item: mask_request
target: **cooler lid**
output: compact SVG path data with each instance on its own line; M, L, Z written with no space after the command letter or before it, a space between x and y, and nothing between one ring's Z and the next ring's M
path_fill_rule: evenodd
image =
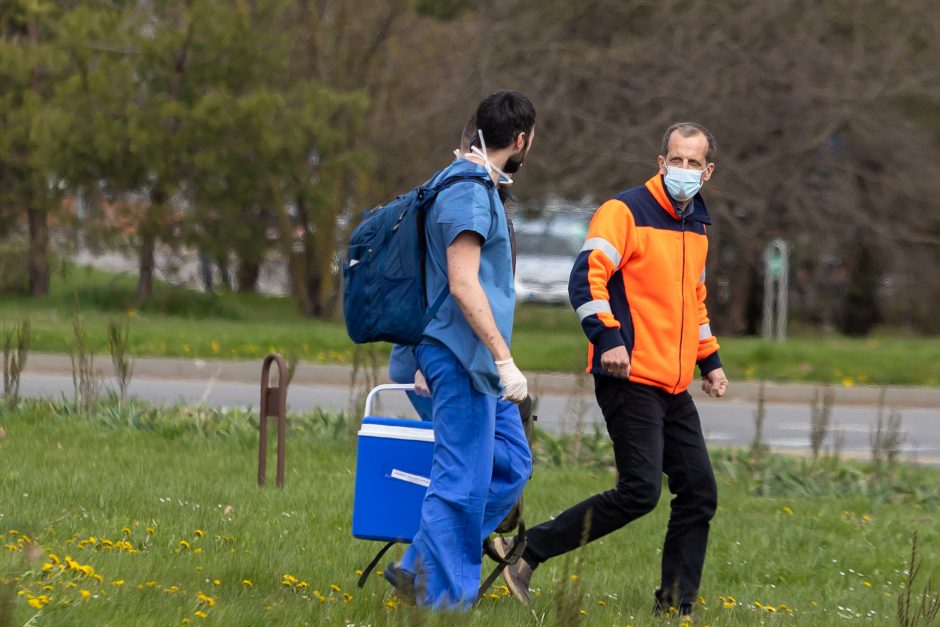
M379 437L383 438L434 442L433 423L423 421L404 419L373 417L363 418L361 429L357 434L361 437Z

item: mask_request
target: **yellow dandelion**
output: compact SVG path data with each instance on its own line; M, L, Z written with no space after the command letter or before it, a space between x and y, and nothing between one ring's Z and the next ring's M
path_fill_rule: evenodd
M46 572L53 569L54 565L50 562L48 562L43 564L41 568L41 572L45 573Z
M147 527L146 532L149 535L155 535L155 529L152 527Z
M117 587L123 586L125 584L125 580L121 579L120 580L116 580L112 582L112 586Z
M330 589L334 592L338 593L341 592L341 588L337 585L335 584L331 584L330 587Z
M763 607L763 606L759 601L755 601L754 603L755 607L759 608L759 609Z
M301 581L295 585L296 589L301 590L306 589L308 586L308 582L304 581Z
M79 592L82 599L86 600L91 596L91 592L89 590L85 589L81 589Z
M180 550L186 550L190 548L190 544L188 541L184 540L180 540L178 546Z
M347 593L343 593L343 597L344 603L348 604L353 598L352 594Z
M123 535L128 536L132 535L132 533L131 529L127 527L123 527L121 531Z
M794 510L788 505L787 505L782 508L782 512L790 516L794 516Z
M216 602L214 598L205 594L201 591L196 598L201 602L204 603L210 607L214 606Z
M247 579L243 579L241 583L244 587L248 588L252 588L253 587L253 583L251 580Z
M55 564L59 564L60 560L56 554L52 553L50 553L48 557L51 562Z
M43 605L41 601L37 598L33 598L28 600L28 605L36 609L42 609Z
M214 579L212 583L216 586L220 586L221 585L221 581L218 579Z
M777 611L775 607L769 605L764 607L764 609L770 613L774 613Z
M376 576L383 576L384 573L383 572L381 569L377 569L375 572Z
M570 576L571 581L575 582L579 580L579 576L576 574L574 574Z
M579 614L584 615L588 614L586 613L588 612L584 609L580 609L579 612Z
M194 614L196 616L200 618L206 618L207 614L201 610L197 610Z
M357 576L361 576L363 572L362 569L356 569L355 572Z
M815 601L811 601L811 606L813 607L817 607L817 602Z
M189 618L188 617L184 617L182 620L182 624L188 624L191 622Z
M194 532L194 535L199 538L203 538L204 536L204 531L200 529L196 529Z
M54 588L55 587L50 584L48 584L42 587L42 589L45 591L52 591Z
M193 553L197 555L201 554L203 551L204 550L200 547L196 547L198 548L194 549Z
M863 584L866 588L870 588L872 587L872 583L871 582L866 580L866 581L863 582Z
M8 531L9 536L10 535L16 536L20 533L17 530L13 529L12 529Z
M602 599L599 599L597 602L598 605L604 607L602 606L606 606L606 601Z
M213 354L217 354L219 353L221 349L221 345L220 344L217 340L212 340L210 344Z

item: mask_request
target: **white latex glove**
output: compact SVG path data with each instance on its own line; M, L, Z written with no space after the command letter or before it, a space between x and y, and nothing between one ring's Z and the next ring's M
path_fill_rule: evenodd
M420 370L417 370L415 374L414 391L416 395L424 397L430 397L431 395L426 379Z
M503 399L519 404L528 396L527 381L525 377L515 364L511 357L505 360L494 361L498 370L500 381L505 389L505 393Z

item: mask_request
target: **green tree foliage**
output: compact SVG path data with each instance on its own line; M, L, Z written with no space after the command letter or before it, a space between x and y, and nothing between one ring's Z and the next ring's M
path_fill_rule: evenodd
M50 32L60 12L55 3L38 0L4 2L0 11L0 134L0 220L6 223L5 230L17 223L25 223L29 239L28 258L29 290L35 296L45 296L49 287L49 214L55 206L58 189L55 183L55 174L41 157L42 128L50 87L58 77L58 57L50 41Z

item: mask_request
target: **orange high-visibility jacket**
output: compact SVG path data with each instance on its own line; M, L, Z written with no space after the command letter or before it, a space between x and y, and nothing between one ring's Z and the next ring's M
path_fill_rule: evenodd
M684 391L691 383L697 362L703 375L721 366L718 341L711 332L706 306L705 268L708 245L705 228L711 221L701 196L697 194L680 217L664 188L661 175L657 174L641 186L622 192L600 206L592 218L586 240L569 278L569 297L589 340L587 373L609 375L601 366L600 357L603 352L617 346L625 346L631 358L630 381L657 387L674 394Z

